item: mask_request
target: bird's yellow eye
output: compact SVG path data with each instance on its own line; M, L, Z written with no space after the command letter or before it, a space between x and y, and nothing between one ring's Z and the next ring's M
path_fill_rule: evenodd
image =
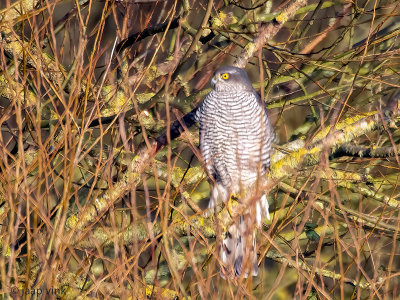
M221 73L221 78L225 80L227 80L229 78L229 74L227 73L223 73L222 75Z

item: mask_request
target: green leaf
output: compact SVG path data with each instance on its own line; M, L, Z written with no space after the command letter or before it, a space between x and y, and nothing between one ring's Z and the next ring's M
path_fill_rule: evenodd
M307 222L305 225L305 230L307 230L305 231L314 229L319 226L316 224Z
M320 236L313 230L307 230L306 233L307 238L311 241L313 241L318 242L320 238Z

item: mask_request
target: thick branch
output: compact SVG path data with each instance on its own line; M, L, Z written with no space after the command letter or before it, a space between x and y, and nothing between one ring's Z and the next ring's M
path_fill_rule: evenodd
M245 67L249 59L270 40L274 37L288 20L296 14L297 10L306 5L308 1L304 0L295 0L289 5L270 23L262 27L258 35L253 42L248 43L241 53L237 60L234 62L237 67L243 68Z

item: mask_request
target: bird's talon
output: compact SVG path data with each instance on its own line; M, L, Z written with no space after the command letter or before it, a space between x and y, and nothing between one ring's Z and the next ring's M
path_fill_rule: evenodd
M229 214L231 218L233 218L233 214L231 206L232 206L232 199L233 195L231 194L228 201L227 205L227 209Z

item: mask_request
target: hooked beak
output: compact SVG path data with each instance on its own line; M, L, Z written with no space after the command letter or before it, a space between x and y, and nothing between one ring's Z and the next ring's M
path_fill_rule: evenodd
M216 76L213 76L211 80L211 84L212 88L214 88L216 84L217 81Z

